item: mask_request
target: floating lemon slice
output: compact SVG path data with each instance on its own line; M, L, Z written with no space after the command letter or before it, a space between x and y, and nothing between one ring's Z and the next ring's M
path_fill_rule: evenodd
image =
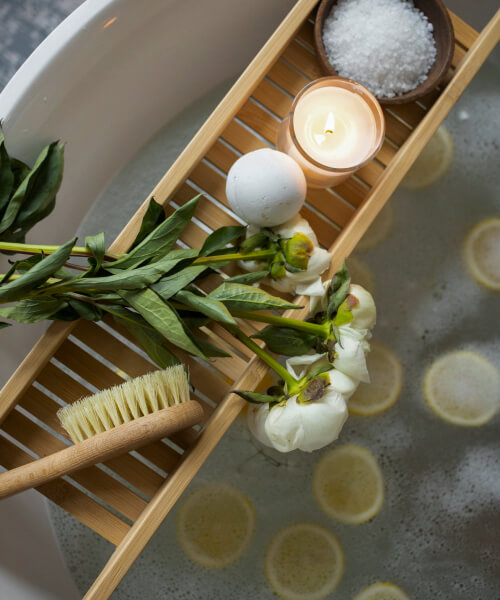
M388 236L389 233L392 228L394 219L394 212L392 203L388 202L381 210L370 226L356 246L356 250L360 251L364 251L375 246Z
M409 600L407 595L398 587L391 583L375 583L362 590L359 594L355 596L354 600Z
M324 512L331 517L343 523L350 524L360 524L374 517L382 507L384 496L383 477L379 466L375 458L367 449L354 445L345 445L334 449L322 456L315 468L313 478L313 491L317 501Z
M354 256L350 256L346 261L348 269L351 275L351 281L356 284L360 285L373 294L375 286L373 275L368 266L360 259Z
M479 355L468 351L458 351L443 356L435 361L428 370L424 382L424 391L427 402L433 411L443 419L456 425L469 426L479 426L489 421L498 410L500 402L500 379L498 371L490 362Z
M377 414L387 409L394 404L400 393L402 385L402 365L391 350L376 342L371 342L371 350L367 357L367 365L370 376L371 384L361 383L348 402L349 412L365 416Z
M448 169L453 159L453 141L447 129L442 125L431 138L411 167L401 182L401 187L411 190L418 190L430 186L443 176Z
M197 563L205 567L222 568L234 563L243 553L249 544L255 525L255 513L252 505L247 497L238 489L226 484L212 483L202 486L188 496L181 506L177 518L177 532L180 545L186 554Z
M327 596L337 587L343 572L343 554L339 543L334 535L326 529L311 523L298 523L286 527L277 532L270 544L265 561L267 578L272 589L282 598L286 600L321 600Z
M493 290L500 290L500 218L491 218L483 221L477 224L468 236L465 243L465 258L468 267L475 279L481 284Z

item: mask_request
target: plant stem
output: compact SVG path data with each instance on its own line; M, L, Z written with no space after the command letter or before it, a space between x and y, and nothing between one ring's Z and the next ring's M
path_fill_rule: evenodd
M251 350L268 366L286 383L288 394L292 395L298 392L299 385L297 380L275 359L271 356L262 348L240 330L236 328L228 328L228 330L239 339Z
M263 250L245 253L238 253L221 255L202 257L195 259L192 264L195 265L202 265L225 261L248 260L259 259L263 259L274 256L276 254L275 250L269 249L267 250Z
M18 243L0 242L0 251L7 251L19 254L30 254L30 255L42 253L47 254L53 253L59 249L60 245L37 245ZM75 246L71 251L71 256L78 256L87 257L92 256L92 253L88 251L86 247L81 247ZM118 255L106 252L104 257L110 260L116 260L122 256Z
M234 311L230 311L233 316L255 321L267 323L281 327L286 327L306 332L325 339L329 336L329 323L321 324L311 323L303 321L269 314L256 313L249 311L242 311L236 310Z
M19 279L25 274L11 274L8 279L8 282ZM49 278L43 283L47 283L51 284L54 283L58 283L62 280L55 278ZM5 276L4 274L0 274L0 281Z

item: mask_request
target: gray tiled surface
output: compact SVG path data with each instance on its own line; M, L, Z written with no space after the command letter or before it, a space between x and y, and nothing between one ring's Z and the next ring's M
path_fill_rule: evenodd
M83 2L83 0L0 0L0 21L1 25L0 46L0 90L4 88L9 80L24 61L48 34L69 14Z

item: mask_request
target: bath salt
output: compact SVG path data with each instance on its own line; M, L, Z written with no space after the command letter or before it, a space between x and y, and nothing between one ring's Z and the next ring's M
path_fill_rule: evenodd
M377 97L393 97L411 91L426 79L428 73L436 58L436 51L432 25L421 11L417 9L410 0L339 0L326 19L323 30L323 41L328 59L340 76L353 79L364 85Z

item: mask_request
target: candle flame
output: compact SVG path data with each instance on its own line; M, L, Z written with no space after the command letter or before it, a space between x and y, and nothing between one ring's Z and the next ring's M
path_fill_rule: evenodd
M332 112L329 112L328 115L325 125L325 134L332 134L335 128L335 118Z

